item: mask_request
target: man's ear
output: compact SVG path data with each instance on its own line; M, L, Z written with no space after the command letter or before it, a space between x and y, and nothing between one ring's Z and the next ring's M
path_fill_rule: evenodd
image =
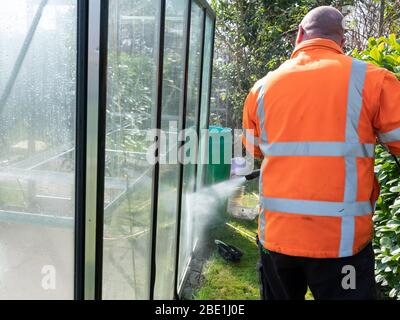
M296 40L296 46L300 44L303 40L304 36L304 30L302 26L300 25L299 24L298 32Z

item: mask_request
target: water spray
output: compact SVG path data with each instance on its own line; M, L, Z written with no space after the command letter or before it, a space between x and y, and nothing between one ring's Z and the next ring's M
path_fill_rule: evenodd
M224 188L230 185L229 195L233 193L234 189L246 182L256 179L260 177L260 169L258 169L251 171L249 167L249 163L243 158L240 157L232 159L231 167L231 179L224 183ZM227 261L236 262L240 261L243 254L239 249L220 240L216 239L215 242L218 252L223 259ZM236 230L236 231L240 231L232 225L228 223L226 223L227 226ZM246 236L253 239L252 235L246 234Z

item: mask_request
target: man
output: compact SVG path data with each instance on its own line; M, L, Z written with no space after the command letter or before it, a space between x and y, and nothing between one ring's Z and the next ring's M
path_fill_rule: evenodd
M263 296L267 299L304 299L308 286L316 299L372 299L376 297L374 275L374 256L371 243L373 232L372 213L380 189L374 178L374 148L377 134L393 153L400 154L400 84L393 74L386 70L344 55L342 50L345 40L342 14L332 7L323 6L310 11L300 24L295 49L289 60L255 84L245 102L243 118L244 135L243 142L248 150L253 150L256 157L264 158L260 179L260 200L262 206L259 219L259 238L264 288Z

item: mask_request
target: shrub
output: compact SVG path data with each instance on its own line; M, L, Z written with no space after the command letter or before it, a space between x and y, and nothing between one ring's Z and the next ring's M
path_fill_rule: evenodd
M384 293L390 297L400 299L400 199L399 195L400 191L400 176L399 171L392 156L381 146L377 146L376 150L375 169L375 173L380 184L381 188L381 193L377 202L377 206L373 220L375 225L374 249L376 257L376 281L381 287ZM392 34L389 38L382 37L378 39L370 38L366 49L361 52L353 51L353 56L385 68L395 73L398 79L400 79L400 39L396 39L396 36Z

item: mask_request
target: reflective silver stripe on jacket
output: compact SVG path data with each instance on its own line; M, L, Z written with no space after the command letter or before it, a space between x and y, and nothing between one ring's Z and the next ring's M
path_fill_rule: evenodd
M262 200L263 188L262 189L263 183L263 172L265 164L265 159L264 159L261 165L260 171L259 184L260 205L261 206L260 219L259 218L260 224L260 230L259 239L260 243L264 246L265 242L265 223L266 223L265 219L265 215L264 208L266 208Z
M258 137L255 137L251 132L251 131L254 132L254 130L244 129L243 128L243 133L245 137L247 142L253 144L255 146L259 146Z
M267 135L264 122L265 120L265 97L266 83L263 83L258 93L257 106L257 113L259 121L260 126L261 134L260 138L261 142L260 144L268 144ZM260 219L260 228L259 241L263 247L265 243L265 216L264 207L262 203L260 203L261 208ZM259 181L259 194L261 200L262 194L263 172L265 163L265 159L264 159L261 166Z
M265 83L260 87L257 100L257 113L259 120L261 132L261 143L267 143L267 133L266 133L264 121L265 121L265 95L266 85Z
M347 157L369 157L373 158L375 145L371 144L350 143L344 142L278 142L269 144L262 143L260 146L261 150L265 156L329 156L338 157L342 156Z
M261 201L264 207L269 211L280 212L285 213L311 215L320 216L343 217L365 216L371 214L372 208L369 201L361 202L338 202L324 201L302 200L297 200L282 198L274 198L262 197Z
M385 143L400 141L400 128L398 128L391 131L384 133L379 133L378 135L380 140Z
M362 95L366 74L366 63L353 58L351 69L348 91L346 118L346 143L359 143L358 127L362 106ZM357 203L358 179L356 157L348 155L345 158L345 179L344 200L345 206ZM339 253L339 257L344 257L353 255L353 248L355 233L355 220L354 216L343 216L341 223L341 233ZM370 208L369 213L372 213L372 208L368 200L369 208Z

